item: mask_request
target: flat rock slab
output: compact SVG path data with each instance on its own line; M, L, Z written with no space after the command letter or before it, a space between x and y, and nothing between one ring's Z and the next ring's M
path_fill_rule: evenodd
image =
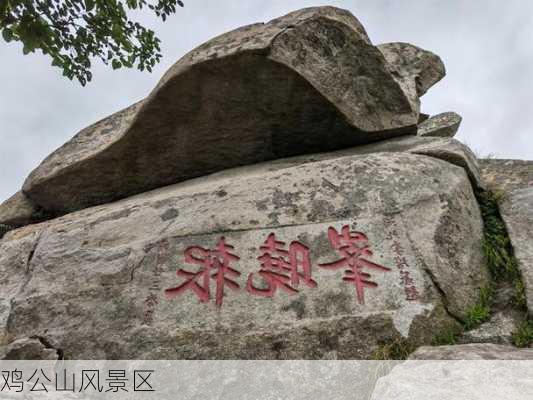
M511 346L488 344L467 344L462 345L431 347L424 347L415 352L411 359L395 366L390 373L377 381L370 400L447 400L451 399L466 400L497 400L501 399L526 400L533 396L532 365L533 349L518 349Z
M462 117L458 114L454 112L445 112L431 117L418 124L418 135L421 136L450 137L454 137L458 130L462 121Z
M389 139L374 143L341 150L329 153L308 155L278 160L271 163L275 167L284 167L303 162L322 160L334 157L340 157L350 155L357 155L379 153L407 153L424 155L445 161L460 167L464 168L470 180L472 185L475 189L484 190L486 186L480 172L477 158L469 148L459 141L452 138L424 137L413 136L402 136L404 137Z
M172 66L149 96L144 100L84 130L46 159L27 179L23 187L25 194L44 209L54 213L66 213L229 168L293 155L326 151L362 144L416 131L418 111L393 75L383 55L370 41L359 21L347 11L331 7L319 7L297 11L264 24L249 25L217 37L193 50Z
M504 159L479 159L479 163L482 176L488 187L493 190L505 192L509 192L516 189L521 189L533 187L533 161Z
M341 156L282 167L271 163L242 168L152 191L107 205L89 208L40 224L9 231L0 242L0 338L3 354L28 353L20 344L36 336L69 359L300 358L369 358L380 345L404 337L415 343L429 343L435 334L454 325L478 299L479 289L489 283L481 249L482 221L465 169L427 156L397 153Z
M512 346L492 344L487 343L485 344L470 344L430 347L428 346L420 348L411 355L410 359L415 360L533 360L533 349L520 349Z
M500 211L506 226L518 264L526 290L527 303L530 314L533 312L533 216L533 187L530 188L518 189L505 193L503 202L500 205Z

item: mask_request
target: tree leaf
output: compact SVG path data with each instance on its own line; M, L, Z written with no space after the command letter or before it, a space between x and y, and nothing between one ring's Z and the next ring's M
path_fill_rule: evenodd
M2 31L2 35L5 41L9 43L10 42L13 40L14 40L14 35L12 30L8 28L4 28Z

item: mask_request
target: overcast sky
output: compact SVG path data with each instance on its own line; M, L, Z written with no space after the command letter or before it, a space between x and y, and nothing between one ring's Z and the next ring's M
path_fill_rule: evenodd
M100 65L95 65L93 81L85 88L62 77L60 70L50 66L50 60L39 54L23 56L20 44L0 42L1 78L0 103L0 202L19 190L26 176L51 152L84 127L146 96L155 85L166 69L188 51L214 36L242 25L268 20L300 8L319 5L333 5L348 9L361 21L374 44L395 41L409 42L439 54L447 67L447 76L422 98L422 111L431 114L447 111L456 111L464 117L458 137L480 155L492 154L500 158L533 159L533 140L532 135L533 118L533 2L525 0L490 1L440 0L360 0L329 1L284 0L184 0L185 6L163 24L143 12L138 19L156 31L162 41L163 59L152 74L128 70L113 71Z

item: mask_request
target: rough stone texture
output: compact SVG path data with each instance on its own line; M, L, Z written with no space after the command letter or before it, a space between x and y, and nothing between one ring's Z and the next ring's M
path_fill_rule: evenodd
M511 346L492 344L470 344L430 347L421 347L411 355L410 359L417 360L533 360L533 349L521 349Z
M505 192L509 192L515 189L520 189L533 187L533 161L500 159L479 159L479 163L482 176L487 185L490 189Z
M38 338L24 338L22 339L16 340L0 350L0 359L5 360L58 360L62 355L55 349L49 347L49 345Z
M33 202L26 197L22 192L17 192L17 193L2 203L0 205L0 225L17 226L22 226L31 223L33 215L36 213L37 209Z
M146 99L82 131L71 141L48 157L27 179L23 187L24 192L45 210L56 213L65 213L232 167L299 154L343 148L416 131L418 113L392 74L381 52L371 44L361 24L347 11L331 7L319 7L297 11L267 23L246 26L213 39L187 54L168 71Z
M472 330L464 332L458 339L458 343L464 344L473 343L479 343L512 344L512 335L517 329L524 319L524 314L522 310L517 310L514 304L515 288L513 284L509 283L498 282L493 289L494 291L491 301L491 316L489 320L478 327Z
M503 202L500 205L500 211L508 232L518 264L526 290L527 303L530 314L533 314L533 213L533 187L522 189L516 189L505 194Z
M447 400L451 399L468 400L530 399L533 395L530 363L524 361L533 360L533 349L519 349L509 346L490 344L467 344L463 345L432 347L424 347L415 352L411 359L395 366L388 375L381 377L377 382L371 397L372 400Z
M286 166L274 163L245 167L155 190L110 204L89 208L47 222L10 231L0 242L0 346L6 355L16 342L36 338L68 359L197 358L369 358L379 345L406 336L415 343L428 343L437 332L457 325L454 316L461 317L477 301L478 289L489 282L481 251L482 224L479 210L465 171L449 163L422 155L387 153L332 158ZM290 296L280 288L273 299L249 295L245 289L248 274L253 273L255 285L260 285L258 248L271 232L288 244L296 240L309 247L316 289L300 283L299 293ZM241 258L231 265L243 275L234 278L241 287L237 292L227 287L220 310L213 304L215 283L211 282L211 302L201 303L190 290L173 299L165 298L163 290L177 286L185 280L175 274L180 267L193 272L196 266L184 262L184 250L193 244L213 249L222 235ZM341 229L345 225L367 234L373 254L370 260L392 269L388 271L367 269L378 288L365 288L364 305L356 301L355 288L342 280L343 272L319 268L317 264L335 261L343 257L329 245L328 228ZM409 300L407 288L414 285L419 294Z
M433 53L408 43L397 42L393 43L387 43L379 45L378 48L382 53L387 61L390 69L406 93L407 93L414 108L418 109L420 104L419 97L423 96L427 91L431 87L443 78L446 72L445 67L440 57Z
M421 136L450 137L454 137L458 130L462 120L462 117L458 114L454 112L446 112L431 117L418 125L418 135Z
M468 175L474 188L479 189L485 189L485 184L481 176L476 157L468 147L460 142L452 138L419 137L417 136L405 136L403 137L386 140L370 144L341 150L331 153L308 155L273 161L272 166L283 166L292 165L306 161L313 161L330 158L334 156L339 157L349 155L358 155L384 152L389 153L403 152L407 153L424 155L446 161L450 163L464 168Z
M460 343L490 343L512 345L512 336L519 326L523 319L522 313L516 312L501 312L494 313L489 321L484 323L475 329L464 333L460 339Z

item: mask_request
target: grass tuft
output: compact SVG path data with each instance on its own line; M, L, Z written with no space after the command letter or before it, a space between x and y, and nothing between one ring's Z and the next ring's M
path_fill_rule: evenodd
M374 352L372 358L374 360L406 360L409 356L416 348L412 343L405 339L396 339L392 341L392 342L380 345Z
M501 202L504 196L503 192L497 192L485 191L477 194L477 196L484 224L483 250L493 281L504 281L512 283L515 289L513 300L514 306L526 310L526 302L525 291L517 261L513 252L511 242L499 210L498 203Z
M453 345L457 343L457 337L461 334L461 330L457 329L450 329L445 331L444 331L434 336L433 341L432 339L431 345L434 346Z

